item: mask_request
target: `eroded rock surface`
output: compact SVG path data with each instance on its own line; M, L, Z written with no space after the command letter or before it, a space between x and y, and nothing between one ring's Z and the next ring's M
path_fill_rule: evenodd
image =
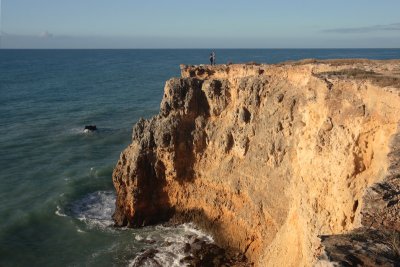
M176 221L192 221L211 233L219 245L241 251L256 266L310 266L321 263L321 255L327 255L329 260L335 245L321 240L333 240L327 237L340 236L361 227L399 231L399 176L393 169L399 153L390 144L396 132L400 116L399 77L400 61L339 60L335 61L307 61L273 65L257 65L181 66L181 77L167 80L159 114L151 119L139 121L134 127L131 145L123 151L113 174L113 180L117 193L116 211L114 217L116 224L137 227L172 219Z

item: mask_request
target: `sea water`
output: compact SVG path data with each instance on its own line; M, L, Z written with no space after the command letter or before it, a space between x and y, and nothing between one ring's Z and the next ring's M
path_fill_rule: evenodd
M179 64L207 64L210 50L0 50L0 266L132 266L144 249L153 248L159 249L155 259L164 266L180 266L179 260L184 256L183 248L188 236L197 236L207 242L212 242L212 238L200 231L192 224L186 224L176 227L155 226L138 229L114 228L111 216L114 210L115 195L111 179L112 171L122 150L130 143L132 126L141 117L148 118L158 113L165 80L180 75ZM216 50L217 63L253 61L263 63L271 63L308 58L356 58L389 59L400 58L400 49L320 49L234 50ZM90 124L96 124L99 130L92 133L84 133L83 127Z

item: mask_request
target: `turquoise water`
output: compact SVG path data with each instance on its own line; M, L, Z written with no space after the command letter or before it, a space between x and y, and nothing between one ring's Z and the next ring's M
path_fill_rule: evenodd
M111 180L111 175L120 153L130 142L132 125L141 117L149 118L158 112L165 81L172 76L179 76L179 64L207 64L210 50L0 50L0 262L0 266L126 266L133 262L142 249L154 246L164 248L164 253L159 255L161 264L171 266L177 258L186 233L193 233L208 239L190 225L184 225L177 228L168 228L159 226L142 229L113 229L110 216L113 212L115 197ZM400 58L400 49L352 49L348 50L216 50L217 63L254 61L271 63L306 58L368 58L383 59ZM96 133L83 134L83 125L96 124L100 130ZM171 241L176 246L170 247Z

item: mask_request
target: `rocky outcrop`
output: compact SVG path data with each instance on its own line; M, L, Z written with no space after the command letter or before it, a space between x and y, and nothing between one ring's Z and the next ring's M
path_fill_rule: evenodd
M134 126L132 142L122 153L113 174L113 181L118 195L114 219L117 225L137 227L169 220L178 221L192 221L211 233L220 246L240 250L255 266L308 266L340 261L339 252L335 252L335 238L366 228L366 236L387 231L398 231L399 203L398 175L391 171L398 154L389 144L396 132L400 116L400 99L398 91L400 67L398 61L337 60L333 61L307 61L273 65L250 64L209 66L181 66L181 77L167 81L159 114L148 120L141 120ZM366 257L373 257L365 250ZM394 259L386 257L388 263Z

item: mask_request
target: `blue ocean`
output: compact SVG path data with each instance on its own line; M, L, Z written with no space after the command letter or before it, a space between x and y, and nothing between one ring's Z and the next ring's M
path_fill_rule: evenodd
M132 127L141 117L148 118L158 113L165 80L180 75L179 64L208 64L209 50L0 50L0 266L133 266L138 256L147 248L158 247L158 261L164 266L178 266L186 236L191 233L212 243L212 238L200 231L192 224L186 224L175 227L155 226L138 229L114 228L111 218L114 208L115 196L111 178L112 172L122 150L130 143ZM309 58L323 59L342 58L400 59L400 49L261 49L257 50L235 49L216 49L217 64L231 62L236 63L249 62L272 63ZM98 132L88 133L83 132L84 125L97 124Z

